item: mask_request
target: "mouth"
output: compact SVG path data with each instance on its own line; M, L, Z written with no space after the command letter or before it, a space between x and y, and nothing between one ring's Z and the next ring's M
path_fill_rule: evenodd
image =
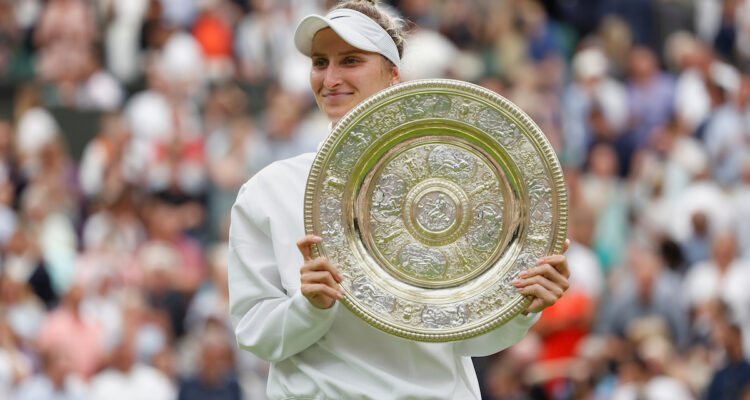
M332 93L327 93L322 95L322 97L326 99L328 101L335 101L343 99L353 95L353 92L330 92Z

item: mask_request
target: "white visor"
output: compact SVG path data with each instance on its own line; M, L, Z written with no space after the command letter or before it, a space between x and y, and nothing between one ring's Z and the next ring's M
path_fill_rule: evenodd
M377 23L367 16L357 11L346 8L334 10L324 17L319 15L309 15L302 19L295 30L294 41L297 48L301 53L307 56L312 56L313 39L316 33L321 30L329 27L334 31L345 41L358 49L381 54L399 68L400 60L397 47L390 35Z

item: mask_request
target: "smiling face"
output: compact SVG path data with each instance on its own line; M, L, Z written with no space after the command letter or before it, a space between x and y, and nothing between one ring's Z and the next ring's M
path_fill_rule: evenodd
M316 101L320 109L335 123L355 106L368 97L389 86L400 82L399 70L389 62L381 54L361 50L352 46L339 37L332 29L327 28L318 32L313 39L312 60L312 68L310 77L311 87L315 95Z

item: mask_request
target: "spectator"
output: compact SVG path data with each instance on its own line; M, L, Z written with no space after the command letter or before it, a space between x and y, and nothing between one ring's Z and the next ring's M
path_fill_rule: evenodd
M185 322L188 328L204 325L209 319L214 318L219 320L229 312L229 297L227 279L227 264L228 260L227 249L223 241L212 246L208 255L210 270L210 281L206 282L192 299L191 303L186 315Z
M151 0L133 0L127 1L105 0L103 6L106 18L109 22L104 34L106 67L121 82L128 84L134 81L142 71L140 64L142 60L139 51L139 35Z
M206 148L209 172L214 188L209 192L209 220L214 222L213 231L217 233L221 232L229 225L228 214L235 199L235 194L245 181L245 177L259 170L262 157L257 155L255 147L261 139L258 137L260 133L253 122L246 118L237 118L230 121L228 126L212 133L207 140Z
M267 165L276 160L309 151L314 151L323 138L305 130L301 124L304 110L301 98L297 95L279 88L272 88L267 94L268 109L261 128L264 132L254 149L254 157L258 160L256 165L260 167Z
M628 1L618 0L605 0L598 3L597 11L601 16L613 14L618 16L625 20L632 29L635 42L640 45L652 45L654 38L653 30L654 26L653 19L653 2L646 0L632 0Z
M43 324L37 340L39 348L43 350L55 350L59 349L69 365L70 371L83 379L89 379L100 368L104 354L104 332L102 327L95 322L84 319L80 307L85 295L84 288L76 284L71 287L65 295L61 306L48 315Z
M44 147L53 143L60 135L60 128L56 120L47 110L42 107L42 101L39 88L33 84L23 87L16 96L14 109L16 122L16 128L14 140L15 149L20 169L24 179L31 180L41 168L39 155Z
M605 279L603 267L596 255L591 249L596 219L590 208L580 206L571 211L571 219L568 234L572 241L566 254L570 262L571 274L571 290L580 291L596 304L604 293L605 285Z
M499 358L490 366L483 380L486 382L486 398L494 400L503 400L507 399L520 400L531 400L532 398L525 389L519 367L512 367L517 364L513 363L514 359L510 354Z
M234 362L232 350L228 343L226 333L222 330L211 330L204 335L201 341L201 354L200 367L198 375L182 382L180 386L178 400L197 400L209 398L214 399L239 400L242 398L240 387L234 375Z
M622 256L625 251L626 236L628 229L626 218L626 205L623 185L618 175L618 161L614 146L606 142L601 142L593 145L589 154L589 171L583 174L580 181L581 203L583 207L589 207L594 214L596 221L592 245L606 271L610 269Z
M710 64L714 62L710 49L703 43L689 32L679 31L669 36L666 43L666 59L677 75L675 86L675 112L678 118L683 121L693 130L697 129L709 116L712 104L706 80L710 79Z
M0 77L5 76L11 69L14 59L14 46L21 34L20 30L13 11L13 4L9 1L0 1Z
M737 233L738 249L741 253L742 258L747 261L750 261L750 157L746 157L742 165L741 174L741 180L737 186L732 190L733 211L732 213L735 217L733 224Z
M694 233L692 217L697 213L702 213L706 215L708 231L710 235L728 229L731 217L728 213L731 210L728 197L718 184L708 176L708 165L703 164L700 172L686 187L672 194L671 201L669 235L679 243L683 243Z
M634 243L630 247L628 252L629 264L629 269L626 282L620 285L604 308L600 320L600 331L607 334L614 335L624 338L629 328L643 318L657 318L664 321L668 329L670 339L679 346L685 346L687 339L687 315L683 305L678 301L680 294L679 280L670 272L664 269L662 261L654 251ZM626 273L623 269L619 273Z
M574 57L572 67L575 81L568 86L563 96L563 130L565 142L563 154L563 162L580 167L584 163L589 146L595 141L615 141L623 131L627 120L627 100L625 88L621 83L608 76L608 61L602 51L594 47L581 49Z
M712 256L710 260L697 264L687 273L683 286L683 292L689 306L695 309L705 308L713 300L719 300L727 304L732 320L739 324L746 332L750 330L750 295L747 289L750 284L750 267L737 258L736 245L736 240L733 232L724 232L717 235L713 243Z
M20 271L18 264L11 262L6 265L6 270L0 278L0 287L1 291L0 298L3 302L1 326L2 330L3 346L11 347L12 342L17 341L25 346L33 343L39 333L45 317L43 304L32 294L30 289L24 280L29 278L23 276L24 272Z
M248 2L251 12L244 16L238 25L234 43L234 51L237 56L239 64L239 78L251 84L263 84L269 79L275 76L274 66L279 65L293 49L288 49L291 42L290 30L284 29L287 18L284 14L284 8L269 0L253 0Z
M176 204L163 197L152 197L144 206L143 215L147 232L148 238L143 247L148 249L151 243L155 244L154 248L167 249L179 258L175 260L166 260L160 257L152 258L146 251L143 261L146 267L174 269L174 277L174 289L190 295L196 292L206 274L204 263L203 249L195 239L186 234L187 229L194 227L196 218L195 214L201 214L200 206L192 204ZM151 260L161 260L154 264L150 264ZM154 254L167 254L158 252Z
M746 128L750 120L750 76L743 76L738 89L730 101L723 105L717 110L705 127L704 136L705 145L712 164L714 168L714 175L716 180L723 185L730 185L738 181L742 163L750 148L747 144L750 140L750 134Z
M99 52L95 50L90 51L82 69L79 80L75 103L76 108L83 110L114 111L119 109L124 99L124 93L120 84L113 75L103 68Z
M12 236L4 249L5 257L5 266L7 271L17 282L24 283L28 283L34 294L50 309L57 304L58 296L55 290L49 269L43 259L38 246L33 239L31 230L19 223L16 227Z
M90 57L90 52L98 35L94 12L89 2L81 0L53 0L46 3L34 35L35 44L40 48L40 55L37 69L41 79L52 84L60 104L69 105L75 105L75 92L77 81L85 69L87 61Z
M11 120L0 118L0 182L5 183L11 180L13 171L12 148L13 135L14 133Z
M89 394L92 399L133 400L170 400L175 398L175 389L170 381L160 372L149 365L145 365L136 361L133 345L128 339L123 339L112 351L110 367L93 377L91 383Z
M22 383L14 394L10 399L25 400L45 400L49 399L72 400L84 400L88 399L85 390L85 386L74 374L74 367L69 357L69 350L62 348L54 348L54 347L42 352L42 371Z
M630 109L629 121L630 125L630 139L635 147L641 147L649 145L656 129L666 124L673 112L674 96L674 79L660 69L657 58L651 50L645 47L635 47L630 51L628 65L628 101Z
M454 44L446 38L435 31L424 29L415 29L410 35L410 51L404 54L404 58L402 61L404 71L403 73L406 79L426 79L433 76L441 76L447 74L451 64L459 55L459 51Z
M566 51L565 35L559 30L554 22L550 21L544 8L540 2L536 0L519 2L517 19L520 24L520 31L527 40L528 44L528 55L532 61L538 62L556 54L561 54Z
M750 363L747 359L746 352L743 348L743 342L741 330L738 326L728 323L724 323L716 326L715 333L718 342L725 352L725 360L722 367L716 373L712 379L706 394L706 399L738 399L743 400L747 398L748 388L750 385Z
M633 33L630 26L621 18L613 14L604 17L597 29L597 37L601 39L601 43L602 49L606 56L611 62L609 70L611 76L621 79L626 75L628 51L633 47Z
M91 253L95 255L102 250L110 256L117 258L117 265L124 263L128 260L128 256L133 254L137 248L145 239L145 229L141 220L138 215L137 208L141 205L132 187L125 187L121 193L113 193L113 198L106 197L102 204L92 206L92 212L84 222L81 235L84 253ZM77 273L85 277L88 272L85 265L80 265ZM117 275L127 276L125 268L116 268ZM85 264L84 260L79 259L80 263Z
M83 193L88 197L101 199L107 202L111 202L123 192L127 183L136 181L132 171L133 158L130 145L131 135L129 125L122 115L116 113L104 115L100 121L100 132L93 140L89 142L84 150L79 171L79 179Z
M440 33L450 40L458 47L464 49L470 49L474 46L481 44L480 37L483 27L477 7L476 3L452 0L448 0L443 7L442 11L445 15L442 19L442 24L439 29Z
M186 101L192 98L194 99L201 95L204 89L205 57L198 41L190 34L179 30L171 33L168 37L158 56L170 96L172 101Z
M692 266L700 262L706 261L710 258L712 243L712 236L709 227L708 215L701 211L697 211L691 216L692 233L690 237L683 243L682 248L686 256L687 266Z
M24 380L31 371L31 361L25 359L22 354L16 346L14 334L10 328L4 321L0 321L0 395L4 398L9 398L12 390L17 382Z
M155 0L160 2L164 13L163 17L167 23L184 28L190 27L193 23L198 13L198 2L195 0Z
M222 0L203 1L201 12L192 29L192 33L200 45L206 60L206 71L212 81L224 81L231 77L233 71L232 54L233 34L231 16L233 9L228 6L230 2Z

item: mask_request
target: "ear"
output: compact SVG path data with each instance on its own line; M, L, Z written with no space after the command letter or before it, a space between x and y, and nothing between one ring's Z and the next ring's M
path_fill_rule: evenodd
M401 77L400 73L399 68L394 66L392 69L392 77L389 86L393 86L397 84L401 83Z

